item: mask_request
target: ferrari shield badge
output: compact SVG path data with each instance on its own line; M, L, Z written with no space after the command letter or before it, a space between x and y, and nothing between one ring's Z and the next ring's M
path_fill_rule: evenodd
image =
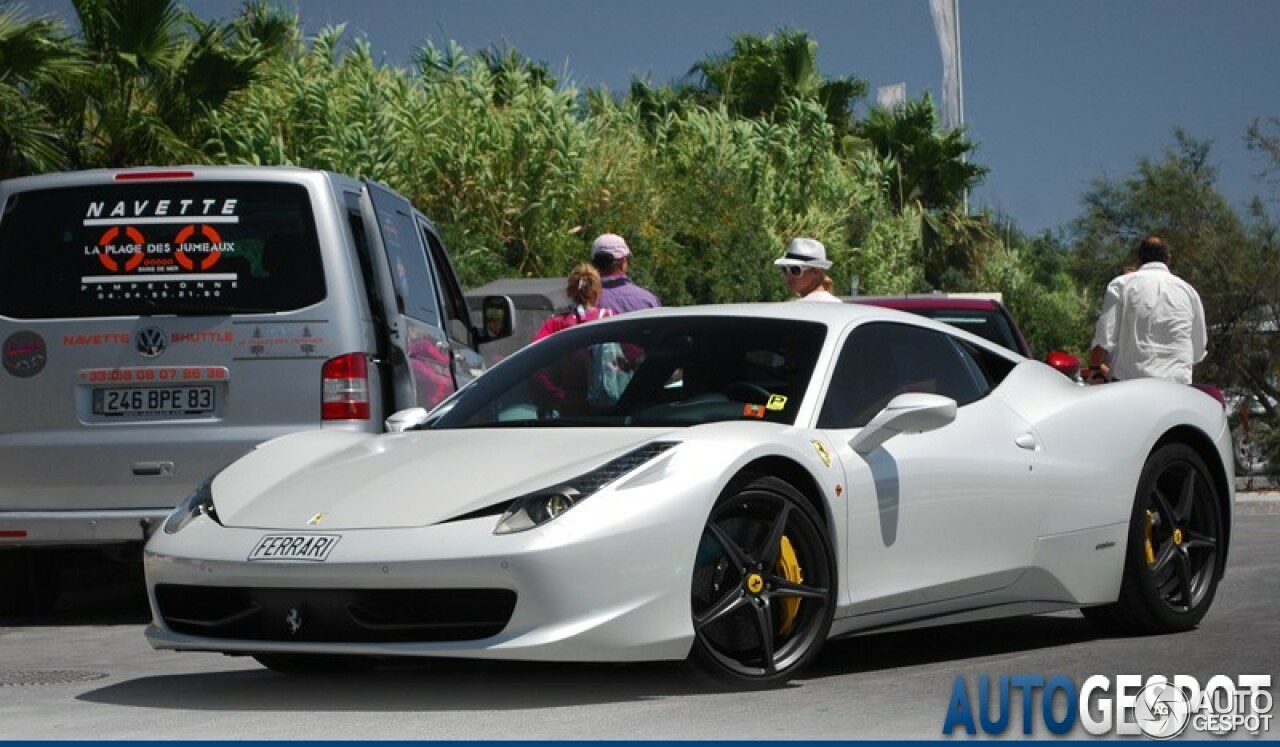
M818 440L812 440L811 442L817 453L822 460L825 466L830 467L831 465L831 455L824 443Z

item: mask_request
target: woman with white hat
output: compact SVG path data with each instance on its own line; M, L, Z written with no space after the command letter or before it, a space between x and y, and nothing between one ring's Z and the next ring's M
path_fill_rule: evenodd
M824 272L832 266L832 262L827 259L825 246L815 239L798 237L791 240L783 257L775 260L774 264L782 269L788 289L799 296L801 301L842 302L830 292L834 281Z

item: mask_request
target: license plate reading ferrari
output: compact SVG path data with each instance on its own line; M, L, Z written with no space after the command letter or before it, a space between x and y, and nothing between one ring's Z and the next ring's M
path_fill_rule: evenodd
M93 414L120 417L149 417L206 415L214 411L214 386L198 386L193 387L129 388L109 388L95 389L93 393Z
M337 534L273 534L262 536L248 557L247 561L299 561L324 562L341 537Z

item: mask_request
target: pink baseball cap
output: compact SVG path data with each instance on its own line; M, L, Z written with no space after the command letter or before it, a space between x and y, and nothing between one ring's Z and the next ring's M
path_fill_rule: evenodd
M605 254L615 259L629 257L631 253L624 239L620 235L610 233L600 235L593 240L591 251L592 255Z

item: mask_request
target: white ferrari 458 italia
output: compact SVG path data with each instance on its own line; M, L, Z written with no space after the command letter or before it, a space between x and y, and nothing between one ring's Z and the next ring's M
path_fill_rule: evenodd
M147 543L145 565L153 619L146 636L155 648L247 655L281 672L368 665L403 656L572 661L686 660L723 683L742 688L776 686L803 670L830 637L1075 608L1109 630L1157 634L1191 629L1206 615L1225 567L1232 523L1231 439L1222 405L1196 388L1151 379L1081 387L1051 368L934 320L873 306L794 302L658 309L580 325L526 347L432 410L396 413L381 436L332 429L290 435L265 443L198 487Z

